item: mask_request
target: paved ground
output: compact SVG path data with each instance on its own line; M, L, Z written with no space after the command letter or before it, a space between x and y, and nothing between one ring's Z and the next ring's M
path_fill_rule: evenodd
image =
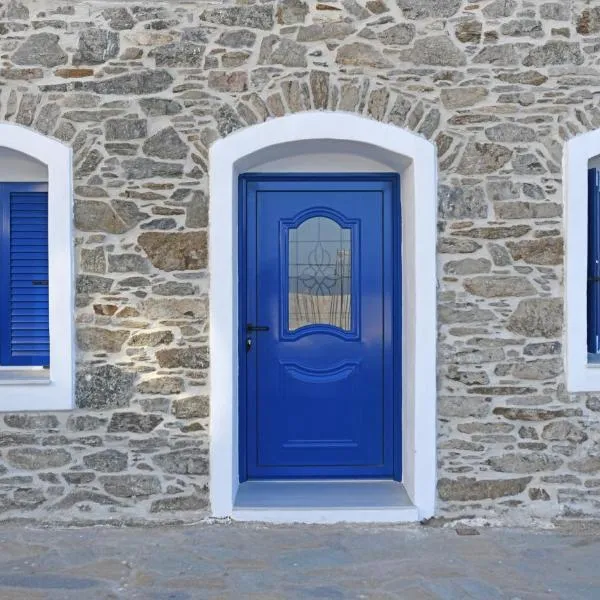
M564 533L482 528L479 535L459 536L454 529L381 526L273 526L229 524L202 524L188 527L132 528L37 529L12 526L0 527L0 599L54 600L123 599L165 600L210 599L384 599L399 598L403 600L458 599L503 600L600 599L600 535L577 535Z

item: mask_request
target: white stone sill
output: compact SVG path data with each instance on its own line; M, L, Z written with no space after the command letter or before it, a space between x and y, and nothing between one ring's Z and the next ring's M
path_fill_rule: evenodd
M253 521L275 523L335 523L344 522L367 523L402 523L419 521L418 509L413 505L402 484L398 482L377 480L270 480L263 481L250 481L240 484L232 512L232 519L240 521Z
M596 354L588 353L587 356L587 362L586 367L595 368L600 368L600 354Z
M36 369L0 369L0 385L20 386L31 385L49 385L51 382L48 370Z

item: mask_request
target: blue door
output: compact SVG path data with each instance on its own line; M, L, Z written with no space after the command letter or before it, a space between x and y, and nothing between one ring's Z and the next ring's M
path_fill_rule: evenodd
M47 184L27 183L0 183L0 366L49 366L48 233L48 201Z
M241 368L244 378L241 411L241 478L272 478L399 477L399 408L395 402L400 372L397 347L399 315L398 273L393 269L400 253L392 241L399 230L393 200L398 188L397 175L340 176L248 175L241 178L243 237L241 263L245 268L242 278Z

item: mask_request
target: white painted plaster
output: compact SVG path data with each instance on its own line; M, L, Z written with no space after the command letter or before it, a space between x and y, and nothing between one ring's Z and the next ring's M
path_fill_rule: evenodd
M237 191L238 175L269 163L303 155L303 167L313 171L317 165L307 163L305 156L334 152L353 155L382 163L401 174L403 281L403 484L415 508L400 510L394 517L388 514L384 520L416 520L433 516L435 508L436 460L436 193L437 170L435 148L426 139L397 127L347 113L323 112L300 113L272 120L237 132L213 145L210 152L210 208L211 336L211 411L210 488L212 512L216 517L253 518L251 513L234 510L234 502L239 484L238 461L238 310L237 285L238 279ZM284 521L319 521L320 515L296 510L291 513L281 512L276 517ZM348 521L380 520L374 512L364 510L348 516Z
M0 146L0 182L35 182L42 183L48 181L48 170L45 164L25 154Z
M0 394L0 411L57 410L73 408L73 346L74 327L73 320L74 293L72 214L72 153L70 148L57 141L16 124L0 123L0 147L3 151L0 157L8 155L7 150L29 157L46 168L49 200L48 228L49 260L49 304L50 360L49 383L40 386L38 382L20 382L17 377L12 385L4 378ZM19 162L24 163L21 155Z
M325 508L274 508L266 510L262 509L250 509L234 507L231 518L238 521L262 522L279 524L284 523L329 524L348 522L353 523L406 523L415 522L420 520L418 509L413 506L407 507L400 506L396 508L371 508L367 507L331 509Z
M398 169L392 163L378 160L365 151L361 153L357 147L357 153L348 153L343 142L328 142L320 141L317 151L311 151L311 144L302 144L303 150L294 148L295 154L266 162L249 169L248 172L278 173L293 172L322 172L326 173L345 172L394 172Z

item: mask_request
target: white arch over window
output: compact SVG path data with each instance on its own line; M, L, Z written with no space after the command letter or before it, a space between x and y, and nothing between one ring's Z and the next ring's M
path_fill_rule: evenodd
M37 382L6 378L0 378L0 411L57 410L73 408L73 339L74 331L73 318L74 296L72 215L72 152L70 148L58 141L16 124L0 123L0 148L20 153L41 163L47 167L48 198L49 298L50 372L47 380Z
M267 121L237 132L215 143L210 150L210 253L211 297L210 301L211 409L210 489L212 512L217 517L236 517L234 502L239 483L238 464L238 229L237 213L238 175L267 164L272 165L282 161L290 169L289 157L295 158L300 171L316 163L309 158L315 157L331 171L337 170L322 159L330 155L354 157L357 171L364 165L382 165L401 174L403 281L403 416L403 483L415 507L410 520L428 518L434 514L436 481L436 238L437 175L435 148L429 141L411 132L349 113L319 111L299 113ZM354 520L352 515L315 515L309 516L296 513L272 518L281 520ZM371 510L362 520L390 520L388 515L379 517Z
M563 155L563 196L565 212L565 330L566 352L564 353L567 390L571 392L600 392L600 364L588 362L587 345L587 309L588 219L588 169L593 166L597 167L600 153L600 129L571 138L565 145Z

